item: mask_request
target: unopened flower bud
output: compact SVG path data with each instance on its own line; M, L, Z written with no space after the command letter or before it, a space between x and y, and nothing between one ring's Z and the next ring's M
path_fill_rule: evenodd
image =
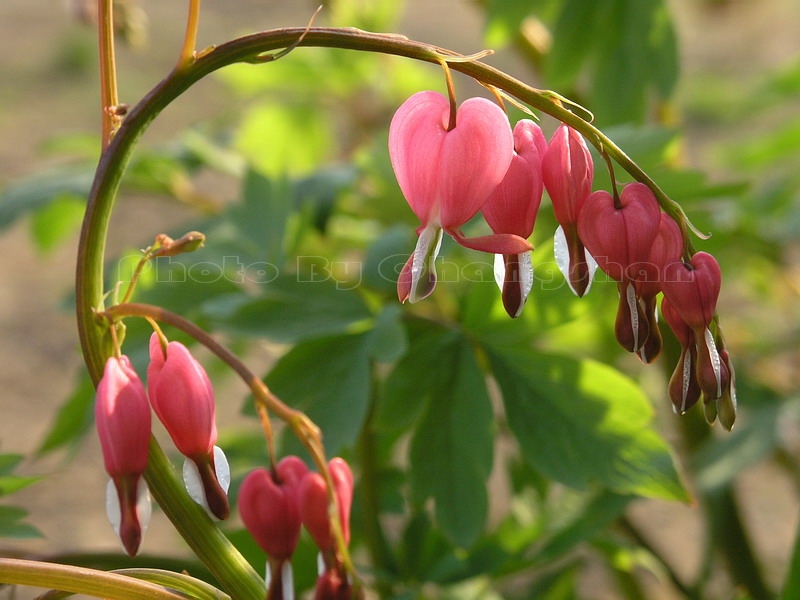
M229 479L228 467L223 452L215 447L217 436L214 395L210 381L204 369L194 358L186 347L179 342L169 342L164 350L157 334L153 333L150 342L150 364L148 368L148 390L151 404L179 451L192 461L193 467L184 470L184 478L191 480L195 475L199 478L205 501L210 511L219 519L226 519L229 514L229 507L226 490Z
M126 356L109 358L106 363L103 376L98 385L95 409L95 419L104 459L105 467L113 482L108 489L107 506L110 520L128 554L134 556L137 552L149 520L149 496L142 475L148 464L148 448L151 432L151 414L144 387Z
M329 505L327 489L323 478L319 473L310 472L304 478L300 486L300 504L302 521L308 531L321 551L326 564L330 567L336 564L336 542L334 538L328 511ZM339 512L339 519L345 543L349 543L350 534L349 525L349 518L353 492L353 478L351 470L345 461L340 458L333 458L328 465L332 479Z

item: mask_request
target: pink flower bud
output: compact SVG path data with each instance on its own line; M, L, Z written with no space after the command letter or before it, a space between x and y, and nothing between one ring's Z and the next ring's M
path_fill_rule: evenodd
M148 462L148 446L151 433L151 415L144 386L131 366L128 357L112 358L107 359L103 376L98 385L95 408L95 419L104 459L105 467L112 479L116 489L120 520L118 526L120 539L129 555L135 555L141 542L142 528L147 523L140 523L137 507L140 480Z
M684 241L678 224L663 211L661 214L657 233L652 243L647 261L639 265L632 265L631 270L635 276L637 293L641 297L654 297L660 292L666 266L679 261L683 253Z
M294 552L299 536L301 524L298 490L301 480L308 470L302 460L294 456L289 456L280 461L274 473L262 468L251 471L243 481L238 500L240 515L247 529L259 545L272 559L289 559Z
M167 430L178 450L196 464L210 511L219 518L226 519L229 513L227 497L218 480L215 469L214 446L217 436L214 395L210 381L204 369L194 358L186 347L179 342L168 342L166 349L166 357L156 332L150 338L150 364L148 368L148 390L151 403L158 417Z
M619 199L620 208L615 207L614 199L608 192L602 191L594 192L582 204L578 218L578 235L603 271L616 281L634 280L636 275L635 267L647 262L653 242L659 229L661 219L659 205L653 193L646 185L637 182L626 185Z
M532 234L538 209L541 202L543 187L541 172L541 149L546 147L546 142L539 126L529 119L518 121L513 131L514 151L511 162L502 180L490 195L480 210L493 232L514 234L526 239Z
M543 186L541 178L541 157L546 147L546 142L540 128L531 120L520 120L514 128L514 157L504 177L480 210L495 234L511 233L525 239L532 234L538 209L541 201ZM502 272L498 280L502 293L504 307L512 318L520 315L533 283L533 270L530 253L525 252L517 254L497 254L495 269Z
M563 123L554 134L542 159L542 178L551 200L556 219L559 223L563 236L556 232L557 261L559 268L568 280L570 287L576 295L582 296L588 291L595 266L593 260L588 257L577 231L578 213L583 202L590 195L593 181L594 167L590 152L583 137L578 132Z
M701 330L708 326L712 321L721 285L721 272L718 264L712 255L704 252L698 252L691 258L691 264L676 261L666 266L662 286L665 297L679 314L687 325L696 331Z
M661 313L681 345L682 349L680 358L670 379L668 389L668 394L672 403L674 412L678 414L683 414L697 402L701 394L701 390L697 381L696 369L697 365L697 352L694 340L694 334L679 314L665 297L662 301L661 308Z
M309 472L303 479L299 489L301 514L302 521L314 540L317 546L322 552L327 564L330 556L335 555L336 547L328 512L328 500L327 489L323 478L319 473ZM345 543L349 543L350 534L349 527L349 518L353 492L353 478L351 470L345 461L340 458L333 458L328 465L332 478L339 511L339 519L342 527Z
M551 139L542 161L542 175L545 186L551 199L556 219L566 230L566 226L577 223L579 210L584 200L590 195L593 180L594 168L590 152L581 134L563 123L557 130Z

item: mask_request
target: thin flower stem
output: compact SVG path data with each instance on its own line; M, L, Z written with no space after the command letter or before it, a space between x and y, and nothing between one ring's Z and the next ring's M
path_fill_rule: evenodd
M265 436L267 443L271 471L275 474L276 468L276 455L274 443L274 437L270 418L267 410L264 406L259 404L256 408Z
M440 59L440 64L444 72L449 101L449 120L447 130L450 131L456 127L457 107L457 102L454 84L451 72L447 63L444 59Z
M56 589L74 593L78 593L111 600L185 600L186 596L159 585L124 575L80 567L35 561L5 558L0 558L0 582L4 583Z
M98 18L101 104L102 140L102 148L105 150L111 142L118 119L115 113L115 109L119 104L117 88L113 20L113 0L98 0Z
M182 69L189 65L194 61L198 28L200 8L200 0L189 0L190 4L185 35L181 53L176 67L176 71Z
M329 470L319 429L305 414L288 406L273 394L262 380L258 377L232 352L195 324L181 316L157 306L135 303L128 303L111 306L103 313L113 328L116 321L125 317L141 317L167 323L188 334L207 348L236 372L253 393L257 408L262 407L278 417L286 423L305 446L326 483L331 511L332 530L337 541L337 547L343 564L356 583L360 585L344 538L342 525L339 518L338 503L334 490L333 480Z

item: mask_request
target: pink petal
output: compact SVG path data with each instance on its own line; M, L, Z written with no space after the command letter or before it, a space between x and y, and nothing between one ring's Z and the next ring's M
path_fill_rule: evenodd
M585 141L579 133L566 125L562 124L551 138L549 146L542 159L542 175L544 184L551 199L556 219L563 226L576 223L581 204L591 192L594 170L592 158Z
M389 133L389 151L392 165L400 187L411 208L424 225L438 214L439 164L449 118L449 102L441 93L430 91L424 91L413 95L398 109L391 122Z
M475 215L506 173L513 155L513 136L505 113L495 104L483 98L469 98L458 109L456 127L447 133L442 146L438 169L440 208L440 223L444 229L461 227Z
M447 231L452 236L456 242L464 247L484 252L498 254L520 254L533 250L533 245L525 239L513 234L498 234L468 238L463 236L462 232L458 231Z
M536 142L544 143L544 137L539 126L529 120L520 120L514 128L514 155L504 178L491 194L481 209L482 214L495 233L512 233L527 239L532 233L543 190L543 185L541 177L541 155Z

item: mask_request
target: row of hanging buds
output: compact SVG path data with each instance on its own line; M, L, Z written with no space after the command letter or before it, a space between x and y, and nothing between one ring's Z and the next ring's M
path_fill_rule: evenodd
M319 549L319 575L315 590L315 600L351 600L354 596L353 587L340 556L329 513L330 504L326 482L319 473L309 471L303 461L295 456L287 456L270 469L258 468L248 474L242 484L238 502L240 516L250 534L268 555L266 568L267 600L294 600L294 590L291 559L297 545L302 523ZM349 516L353 492L353 475L347 463L342 458L334 458L327 465L332 479L338 516L345 544L349 543Z
M649 364L661 353L662 341L657 322L657 296L663 294L661 313L683 346L682 357L670 381L669 395L676 413L682 414L702 397L707 421L712 424L718 416L726 430L733 427L737 407L732 364L714 313L722 279L716 259L704 252L694 254L677 221L662 210L651 188L641 182L630 183L618 194L611 164L607 157L614 192L592 191L594 165L587 144L579 132L562 123L548 143L535 122L521 119L512 131L507 116L498 105L482 98L470 98L457 108L447 68L449 99L433 91L419 92L408 99L395 113L389 132L389 152L398 183L413 212L421 219L416 247L398 277L398 295L401 302L417 302L433 292L436 282L435 261L444 231L462 246L495 254L495 275L506 311L512 317L520 316L534 281L529 242L544 189L548 191L559 226L554 239L555 259L571 290L580 297L587 293L598 265L618 286L620 301L614 330L620 345ZM494 234L467 239L459 229L480 211Z
M230 514L227 491L230 480L228 463L222 450L215 445L217 437L214 394L206 372L181 342L168 342L159 331L150 340L150 364L147 370L148 380L147 391L127 357L120 355L109 358L98 386L95 408L95 418L106 469L111 478L107 490L106 506L109 520L127 553L133 557L138 551L151 514L149 491L142 475L148 464L148 449L151 433L151 406L167 430L176 447L186 458L183 469L184 483L190 496L216 518L224 521Z

